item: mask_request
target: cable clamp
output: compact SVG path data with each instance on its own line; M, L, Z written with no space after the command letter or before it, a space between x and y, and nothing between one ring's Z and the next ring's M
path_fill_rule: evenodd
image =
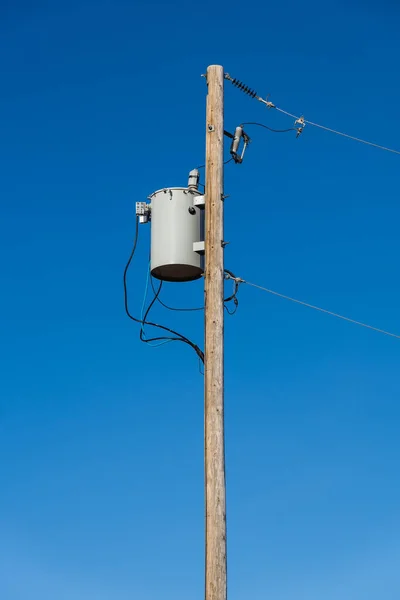
M245 283L245 281L239 277L236 277L226 271L225 272L225 279L228 280L232 280L239 285L239 284L244 283Z
M266 98L266 104L268 108L268 109L275 108L275 105L270 101L269 100L270 94L268 94Z
M269 100L270 94L268 94L265 100L261 97L257 97L258 100L266 105L268 109L275 108L277 107L270 101Z
M296 138L298 138L301 134L303 131L306 124L304 117L305 116L300 116L302 117L297 118L294 123L294 126L297 131Z

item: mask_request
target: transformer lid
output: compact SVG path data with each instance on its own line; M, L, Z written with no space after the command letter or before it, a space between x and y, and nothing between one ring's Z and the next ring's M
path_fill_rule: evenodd
M186 187L166 187L158 190L152 193L148 196L148 199L150 199L154 196L162 192L167 193L170 191L181 191L194 195L204 195L198 190L189 189Z

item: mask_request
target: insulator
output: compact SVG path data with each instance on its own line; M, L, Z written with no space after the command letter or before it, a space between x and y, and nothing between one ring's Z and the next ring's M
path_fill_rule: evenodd
M237 154L240 141L242 137L243 132L243 128L239 126L239 127L236 128L234 136L232 142L230 151L233 156L237 158Z
M255 98L258 96L257 92L253 90L247 86L242 82L241 81L234 78L235 79L231 79L232 84L242 91L246 94L253 98Z

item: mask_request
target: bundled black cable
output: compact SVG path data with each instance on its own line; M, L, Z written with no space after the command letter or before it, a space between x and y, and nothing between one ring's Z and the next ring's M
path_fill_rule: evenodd
M226 310L229 315L233 315L237 310L238 306L238 302L237 295L241 281L236 278L232 272L225 268L225 273L229 276L228 278L234 280L234 286L233 293L228 297L224 299L224 306ZM193 312L205 310L205 306L197 307L173 307L165 303L159 296L161 289L161 284L157 292L154 286L153 278L151 276L151 284L153 292L155 295L154 301L156 301L168 310L179 312ZM227 304L232 301L236 307L232 310L229 310Z
M148 343L155 341L159 341L163 340L167 341L179 341L187 344L193 348L203 363L204 361L204 353L197 345L183 335L168 327L155 323L146 320L150 310L157 298L162 286L162 281L157 294L147 309L143 319L137 319L130 313L128 300L127 277L128 271L135 253L138 241L139 225L139 220L136 216L135 237L131 253L125 267L123 276L124 300L125 311L128 317L135 322L141 325L140 338L143 342ZM172 336L162 336L145 340L143 333L143 326L145 325L155 327L172 334Z

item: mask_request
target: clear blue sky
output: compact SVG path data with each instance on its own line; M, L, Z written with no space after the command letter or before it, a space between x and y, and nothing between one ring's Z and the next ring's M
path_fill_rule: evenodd
M121 277L134 233L134 203L160 187L186 185L188 171L204 160L205 81L199 75L215 62L292 113L400 149L398 109L399 9L394 1L325 3L206 2L201 4L112 1L4 2L0 7L1 88L0 189L2 208L0 223L1 264L0 547L0 595L3 600L189 600L203 598L203 384L195 354L182 344L150 349L139 342L137 328L124 316ZM400 595L399 368L400 342L242 287L238 314L226 323L226 426L230 600L397 600ZM253 142L242 166L226 168L226 240L226 266L244 278L380 327L400 332L399 235L399 157L307 127L300 139L252 129ZM226 86L226 128L256 119L277 128L291 126L291 121ZM133 311L139 314L145 282L150 229L143 227L129 285ZM179 328L202 344L202 315L164 314L157 308L156 318ZM202 302L201 283L167 286L164 299L178 305Z

